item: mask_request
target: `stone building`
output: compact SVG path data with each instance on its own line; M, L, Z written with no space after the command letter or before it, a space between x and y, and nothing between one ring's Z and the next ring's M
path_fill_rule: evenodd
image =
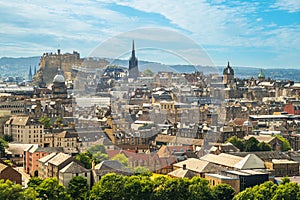
M11 117L10 118L10 119L6 121L4 128L4 134L12 136L13 141L26 144L43 144L44 125L39 122L32 119L28 116L24 115L16 115Z

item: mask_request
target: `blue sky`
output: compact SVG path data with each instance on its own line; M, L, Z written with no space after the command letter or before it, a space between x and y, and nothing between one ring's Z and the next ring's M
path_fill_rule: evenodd
M263 68L277 67L284 68L300 68L300 0L294 0L239 0L235 1L217 0L118 0L54 0L50 1L36 0L12 0L8 1L0 0L0 39L0 57L6 56L10 57L33 56L42 55L43 52L54 52L57 48L61 48L63 52L71 52L76 49L83 56L89 56L98 45L128 31L150 27L155 28L165 28L183 36L179 42L187 53L189 49L185 47L185 37L193 41L206 52L212 63L219 66L226 65L228 60L235 66L247 66ZM136 51L140 60L150 60L173 64L181 60L153 51ZM157 48L165 37L167 42L170 36L161 34L158 38L154 35L148 42L148 47ZM137 48L150 36L146 34L144 40L127 34L125 45L129 44L135 39ZM119 44L113 44L110 49L118 49ZM174 41L170 40L168 46L172 46Z

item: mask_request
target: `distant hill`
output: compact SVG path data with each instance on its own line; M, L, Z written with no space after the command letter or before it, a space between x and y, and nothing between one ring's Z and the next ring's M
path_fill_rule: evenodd
M29 67L31 65L33 69L36 65L38 69L40 58L40 56L36 56L34 57L28 57L14 58L4 57L0 58L0 74L2 77L13 76L19 76L27 78ZM200 71L206 74L213 73L218 73L221 75L225 66L219 66L215 67L205 66L179 65L172 65L172 66L159 63L155 62L145 61L140 60L139 63L139 70L142 71L149 69L154 72L163 71L171 71L183 73L190 73L196 71ZM300 69L279 69L272 68L268 69L263 69L266 78L270 77L270 78L278 80L292 80L300 82ZM248 78L252 77L256 78L259 73L260 69L251 67L244 67L232 66L235 72L235 76L241 78ZM128 60L104 58L113 65L128 67Z
M37 56L33 57L24 57L18 58L4 57L0 58L0 73L2 77L13 76L18 76L22 77L27 78L27 76L29 71L29 67L31 66L33 70L36 65L37 69L38 69L39 64L40 56Z

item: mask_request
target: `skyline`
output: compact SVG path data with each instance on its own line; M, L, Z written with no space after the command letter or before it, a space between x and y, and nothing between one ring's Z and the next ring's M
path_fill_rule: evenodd
M187 2L181 1L160 1L156 0L149 2L137 0L120 1L116 0L110 1L105 0L99 1L60 1L56 0L50 2L13 0L9 4L0 0L1 8L0 12L1 20L1 28L0 35L2 39L0 57L15 57L38 56L45 52L55 52L59 47L64 52L78 51L84 57L91 55L97 47L117 36L146 28L151 28L167 30L186 37L193 41L206 52L212 63L218 66L226 64L228 60L235 66L245 66L261 68L299 68L300 42L300 4L299 0L247 1L237 1L213 0L207 1L192 0ZM139 60L146 60L171 64L186 64L186 63L167 55L159 57L157 52L149 51L136 53ZM151 37L150 40L155 48L160 44L162 39L169 40L169 35L162 34L158 37ZM131 43L132 39L136 40L137 49L143 47L143 41L135 36L129 35L124 44ZM184 47L185 40L177 42ZM131 51L131 46L129 45L125 55Z

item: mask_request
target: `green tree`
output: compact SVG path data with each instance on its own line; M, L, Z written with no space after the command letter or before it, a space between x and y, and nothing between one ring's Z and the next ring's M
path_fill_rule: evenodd
M258 145L259 143L257 139L253 137L250 137L249 139L244 142L245 149L244 150L244 151L249 152L258 151L259 149L258 150Z
M41 199L62 200L69 200L71 199L69 194L66 193L65 188L63 185L59 184L58 180L55 178L50 178L43 180L43 181L40 185L36 187L36 191L39 193L38 198Z
M63 119L61 117L57 117L54 122L54 124L56 127L60 127L63 123Z
M45 116L41 116L39 119L39 122L43 124L46 129L50 128L51 126L51 119Z
M291 146L288 140L282 136L277 134L275 137L279 139L282 143L282 151L287 151L291 150Z
M245 149L243 141L240 139L236 137L238 136L233 136L229 138L228 138L226 142L227 143L229 142L239 149L240 151L244 151L244 147Z
M143 71L143 75L147 77L151 77L155 74L149 69L147 69Z
M153 183L150 179L150 177L142 176L126 176L124 177L123 178L124 182L123 195L123 199L136 199L143 200L150 199L151 196L152 198L153 192Z
M190 182L188 179L182 178L168 178L162 185L155 189L154 199L172 199L185 200L189 198L190 196L189 190Z
M259 185L254 186L252 190L255 195L255 197L257 200L272 199L277 188L277 185L270 181L268 181L264 183Z
M76 176L72 178L68 185L67 192L71 195L72 199L81 200L87 199L88 198L89 186L87 182L87 179L81 176Z
M257 148L258 146L258 150L261 151L271 151L272 149L271 145L264 142L259 142Z
M92 189L90 193L90 199L96 200L105 199L116 200L123 199L123 196L125 192L123 189L124 187L124 177L121 175L117 175L114 173L110 174L107 174L100 179L100 181L95 184L92 188Z
M90 153L86 152L82 153L80 153L75 156L75 159L82 163L83 165L84 163L85 168L90 169L91 169L92 165L92 155Z
M43 181L44 180L38 177L31 177L28 183L27 184L28 187L37 188L35 187L39 186Z
M102 145L97 145L90 147L87 151L91 158L96 164L101 162L105 160L109 160L109 156L107 155L105 147Z
M13 139L12 135L4 134L3 137L4 140L8 142L12 142L13 140Z
M112 160L116 160L123 164L123 165L128 166L128 158L123 154L119 154L115 155L112 159Z
M22 190L22 186L18 184L14 184L12 181L8 180L4 181L2 178L0 181L0 199L6 199L11 200L9 199L14 199L16 200L21 198L22 196L21 194Z
M290 179L287 177L283 177L281 180L281 184L284 185L288 183L290 183Z
M289 183L281 184L278 186L274 196L272 199L275 200L279 199L290 200L299 200L300 198L300 187L298 183L292 182L287 182Z
M234 196L235 191L234 190L230 185L226 184L219 184L212 188L212 194L214 198L214 199L219 200L232 200L232 199Z
M106 150L104 146L105 145L93 145L95 146L91 146L90 149L89 147L87 151L91 154L97 153L100 152L106 154Z
M151 172L148 168L142 166L138 166L134 168L134 174L138 175L142 175L151 176L152 173Z
M251 189L253 188L246 188L246 189L234 196L233 200L250 200L255 199L255 194L253 190Z
M1 158L5 156L5 148L9 147L8 146L8 144L4 139L0 138L0 154Z
M190 181L191 183L188 189L189 191L189 197L186 199L193 200L208 200L213 199L212 190L209 186L209 181L203 178L197 177L193 177Z
M31 187L27 187L29 188L23 189L25 190L21 192L21 196L24 197L20 199L24 200L36 200L38 196L38 192L33 188Z

